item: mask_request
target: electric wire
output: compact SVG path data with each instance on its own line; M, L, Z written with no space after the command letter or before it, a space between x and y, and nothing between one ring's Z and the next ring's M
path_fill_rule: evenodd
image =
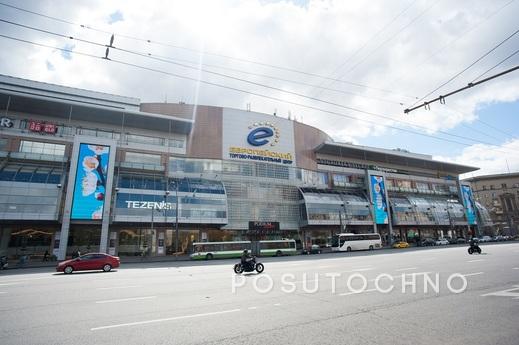
M385 124L365 119L360 119L354 116L301 103L287 100L251 91L241 89L205 80L184 76L174 73L131 63L120 60L111 59L87 53L72 50L35 42L6 35L0 33L0 37L37 46L84 56L96 59L104 60L118 64L132 67L153 72L171 76L226 89L237 92L272 100L279 102L322 112L341 117L352 119L358 121L372 124L378 126L406 132L413 134L460 145L469 147L473 145L471 144L450 139L440 137L408 129ZM487 148L494 151L508 154L512 154L495 148L496 144L485 144L493 147Z
M418 125L413 123L401 120L388 116L333 102L324 100L299 93L260 83L251 81L241 78L230 76L225 74L178 63L155 57L148 53L142 53L116 47L112 45L108 45L58 33L51 31L5 20L0 18L0 22L4 22L10 24L60 37L79 41L85 43L117 50L127 53L155 60L172 64L191 69L208 73L222 77L261 87L315 101L364 114L388 120L427 131L429 130L427 127ZM492 143L486 142L469 137L454 134L439 130L438 132L448 136L485 144L486 145L495 145Z
M331 81L357 87L368 89L411 99L417 99L417 96L399 94L391 90L375 87L359 83L328 77L318 74L299 70L287 67L275 65L243 58L234 57L227 55L197 50L197 49L190 48L154 40L141 38L135 36L112 32L100 29L87 25L78 23L52 16L29 10L13 5L0 2L0 6L3 6L23 12L42 17L47 19L74 26L78 26L85 29L105 34L111 35L113 34L119 37L127 39L165 47L173 48L187 51L198 54L202 54L219 57L275 69L282 70L303 75Z

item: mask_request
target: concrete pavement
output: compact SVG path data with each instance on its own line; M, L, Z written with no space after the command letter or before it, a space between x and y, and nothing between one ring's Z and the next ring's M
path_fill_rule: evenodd
M54 273L48 268L6 271L0 275L0 343L5 344L235 344L345 344L519 344L519 243L506 243L483 246L484 255L468 255L465 247L448 247L423 250L382 251L262 259L266 268L263 275L252 274L236 277L232 272L232 260L205 262L160 262L147 265L127 264L117 271L109 273L76 273L69 276ZM466 290L460 293L450 292L448 278L457 273L450 281L452 288L460 290L466 280ZM423 278L434 279L438 273L439 292ZM394 288L388 294L376 290L377 281L382 289ZM416 292L412 291L412 279L416 279ZM335 290L330 275L336 275ZM363 276L367 286L361 291L363 281ZM273 289L266 292L271 280ZM287 280L294 285L283 284Z

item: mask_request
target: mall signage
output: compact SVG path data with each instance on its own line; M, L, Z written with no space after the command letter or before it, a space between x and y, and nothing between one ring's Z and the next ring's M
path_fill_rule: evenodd
M7 117L1 117L0 120L0 127L8 128L12 128L14 125L13 120Z
M247 234L250 235L274 235L279 234L280 229L279 228L279 222L271 222L253 221L249 221L249 228Z
M54 134L57 132L57 128L56 124L50 123L31 120L30 120L28 124L28 129L32 132L36 132L48 134Z

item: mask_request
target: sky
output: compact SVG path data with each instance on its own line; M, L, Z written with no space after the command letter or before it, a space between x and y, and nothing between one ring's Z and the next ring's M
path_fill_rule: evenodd
M28 0L0 0L0 34L36 43L40 46L0 37L0 74L138 98L143 102L181 102L246 109L291 118L322 129L336 141L393 149L397 148L431 155L436 159L482 168L466 176L519 171L519 69L513 72L445 98L445 104L432 103L429 110L422 108L405 114L403 110L519 65L519 34L518 30L519 0L462 0L454 2L445 0L360 1L304 0L283 1L269 0L104 1ZM113 33L115 41L107 59L101 59ZM48 32L74 37L74 39L59 37Z

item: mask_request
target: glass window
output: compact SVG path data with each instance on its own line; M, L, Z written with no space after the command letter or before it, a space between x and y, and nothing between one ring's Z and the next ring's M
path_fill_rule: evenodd
M159 155L149 154L134 152L126 152L125 155L125 162L151 164L160 165L161 163L161 156Z
M5 151L7 150L8 140L9 139L4 138L0 138L0 151Z
M128 143L139 143L143 144L154 145L163 146L164 144L165 138L147 136L132 134L128 134L127 132L126 137Z
M41 154L47 154L51 155L64 156L65 150L65 145L59 144L48 143L40 142L28 141L22 140L20 147L20 152L32 153Z

